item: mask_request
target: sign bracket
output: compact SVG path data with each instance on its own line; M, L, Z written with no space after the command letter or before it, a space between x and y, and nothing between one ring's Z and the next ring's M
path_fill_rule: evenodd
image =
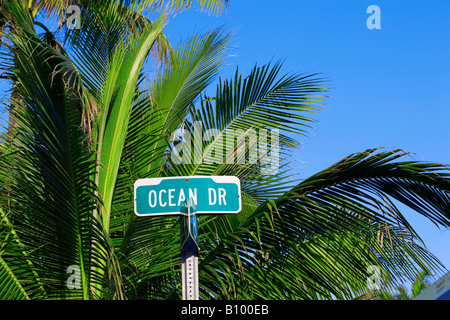
M187 210L187 214L182 214L180 221L181 249L182 283L182 296L183 300L199 300L198 264L198 252L199 248L198 243L197 217L193 200L189 198L186 203Z

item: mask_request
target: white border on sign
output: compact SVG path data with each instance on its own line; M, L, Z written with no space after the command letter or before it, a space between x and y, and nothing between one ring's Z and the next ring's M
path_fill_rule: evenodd
M196 178L211 179L217 183L225 183L236 184L238 187L239 207L237 211L196 211L195 214L235 214L239 213L242 209L241 192L240 181L238 177L232 176L179 176L175 177L170 177L148 178L139 179L135 181L134 186L134 211L136 215L141 217L171 215L178 215L183 214L179 211L175 212L154 213L148 214L138 214L136 208L136 189L141 186L146 186L157 185L161 183L161 181L171 179L180 179L178 180Z

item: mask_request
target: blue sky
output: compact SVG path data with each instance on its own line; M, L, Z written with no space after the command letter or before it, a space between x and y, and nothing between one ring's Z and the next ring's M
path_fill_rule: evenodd
M450 128L447 124L450 117L450 44L448 40L450 1L446 0L421 1L413 0L382 1L344 0L259 1L253 0L238 1L231 0L227 11L218 17L191 10L177 15L164 30L173 44L185 39L195 31L202 32L224 25L226 30L235 31L233 55L223 73L223 77L231 77L237 67L245 75L256 63L260 65L273 61L284 60L283 72L320 73L329 80L331 88L321 113L314 118L318 121L310 135L302 139L303 145L297 156L301 162L299 172L305 178L331 165L349 154L375 147L401 148L414 154L414 159L450 164ZM426 219L402 206L403 211L431 251L450 269L450 230L440 230ZM370 5L377 5L381 10L381 29L368 30L366 22L370 15L366 11Z

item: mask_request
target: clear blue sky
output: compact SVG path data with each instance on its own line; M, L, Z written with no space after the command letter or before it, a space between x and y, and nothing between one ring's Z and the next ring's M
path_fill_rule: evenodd
M450 1L446 0L384 0L297 0L283 1L231 0L227 11L218 17L191 11L178 14L164 30L173 44L185 39L195 31L202 32L225 24L227 30L236 31L234 55L223 73L224 77L232 77L237 65L244 75L257 63L261 65L271 61L284 60L284 72L322 73L330 82L332 88L312 133L301 141L305 144L298 154L302 166L298 171L306 177L327 167L350 154L374 147L400 148L413 153L416 159L450 164L450 43L449 39L450 23ZM405 213L430 250L450 269L450 230L440 230L426 219L403 207ZM370 15L365 11L373 3L381 8L381 30L369 30L365 24Z
M261 65L271 61L285 60L282 72L322 73L330 81L331 89L311 134L302 140L304 144L298 155L298 160L302 161L299 173L305 178L329 166L348 155L374 147L386 147L399 148L415 153L416 159L450 164L450 128L447 124L450 118L450 43L449 39L450 21L450 0L372 0L295 0L285 1L230 0L228 10L219 17L212 16L192 10L178 14L164 30L172 43L177 43L196 32L202 32L224 25L227 31L236 31L232 55L222 77L232 77L237 65L244 75L257 63ZM427 220L406 209L408 217L431 251L450 269L450 231L439 230ZM367 7L373 4L381 8L381 30L370 30L366 27Z

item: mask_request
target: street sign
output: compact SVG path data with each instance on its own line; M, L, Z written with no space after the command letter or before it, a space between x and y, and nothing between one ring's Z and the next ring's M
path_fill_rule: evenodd
M198 252L199 248L197 214L234 214L240 212L242 207L241 200L240 180L236 177L230 176L194 176L188 177L149 178L137 180L134 185L134 199L135 215L142 216L180 215L180 229L182 276L182 300L199 300L198 277Z
M186 208L187 200L191 199L196 208L195 214L234 214L241 211L241 198L240 181L237 177L229 176L193 176L191 177L179 177L157 178L140 179L136 181L134 185L135 205L135 215L142 216L177 215L187 212Z

